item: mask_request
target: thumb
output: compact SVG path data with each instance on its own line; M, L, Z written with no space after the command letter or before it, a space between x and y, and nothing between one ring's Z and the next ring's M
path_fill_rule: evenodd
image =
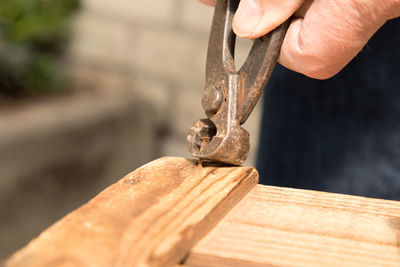
M233 22L233 29L238 36L252 39L257 38L266 34L284 22L301 6L304 0L242 0L240 3Z

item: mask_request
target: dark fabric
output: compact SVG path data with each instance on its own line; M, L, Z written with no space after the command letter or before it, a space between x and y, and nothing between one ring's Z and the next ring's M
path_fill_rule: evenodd
M281 67L277 66L265 91L261 134L257 165L260 175L260 182L265 184L352 194L391 199L400 199L400 20L396 19L388 22L378 31L359 55L339 74L333 78L323 81L311 79Z

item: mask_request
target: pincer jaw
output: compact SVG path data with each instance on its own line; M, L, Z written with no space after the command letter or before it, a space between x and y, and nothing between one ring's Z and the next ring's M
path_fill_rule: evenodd
M210 119L200 119L202 120L197 120L191 128L188 136L187 137L187 149L193 156L198 158L232 165L239 165L243 164L247 157L250 150L249 133L239 125L235 127L231 127L228 132L218 131L218 130Z

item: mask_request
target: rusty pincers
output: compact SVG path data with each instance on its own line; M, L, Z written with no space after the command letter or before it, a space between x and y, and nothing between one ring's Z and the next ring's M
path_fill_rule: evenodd
M246 160L250 148L249 133L241 126L247 119L254 108L271 74L277 60L283 40L289 25L288 20L270 33L255 40L247 59L238 72L235 68L234 56L236 37L232 29L232 21L239 4L240 0L218 0L216 5L209 42L206 67L206 88L202 100L202 105L208 118L195 121L187 138L187 147L189 152L197 158L220 162L233 165L240 165Z

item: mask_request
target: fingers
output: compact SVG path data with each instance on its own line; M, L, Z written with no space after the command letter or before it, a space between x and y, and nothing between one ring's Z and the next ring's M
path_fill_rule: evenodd
M216 2L216 0L198 0L203 3L211 6L215 6Z
M377 30L389 19L400 16L400 0L287 0L241 0L233 22L233 29L238 36L252 39L257 38L269 32L278 26L294 14L295 18L290 26L282 46L279 61L283 66L313 78L322 79L330 78L337 73L354 58ZM210 5L215 5L216 0L199 0Z
M293 21L288 31L281 49L279 61L284 66L313 78L322 79L330 78L337 73L354 58L372 36L386 21L387 15L382 8L382 4L376 5L376 1L372 0L339 0L335 1L319 0L314 0L303 12L305 18L298 18Z
M281 24L291 16L302 4L304 0L241 0L233 22L233 29L238 36L248 38L257 38L266 34Z

